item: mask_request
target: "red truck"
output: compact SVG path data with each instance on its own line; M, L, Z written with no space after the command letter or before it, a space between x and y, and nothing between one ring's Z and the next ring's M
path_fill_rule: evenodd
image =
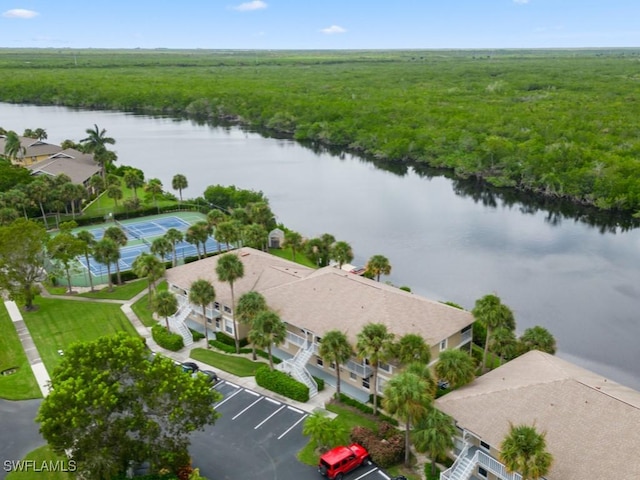
M328 477L329 480L341 480L344 475L368 461L369 455L366 449L357 443L354 443L348 446L339 446L323 454L320 458L318 470L322 475Z

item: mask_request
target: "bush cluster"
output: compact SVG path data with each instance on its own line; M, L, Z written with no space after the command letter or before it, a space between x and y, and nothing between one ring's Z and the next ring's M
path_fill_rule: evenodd
M318 392L323 391L325 387L325 383L324 379L317 377L313 376L314 380L316 381L317 387Z
M257 384L262 387L297 401L306 402L309 400L309 390L307 386L301 383L284 373L276 370L271 370L267 365L257 368L255 375L255 379Z
M235 338L223 332L216 332L216 340L227 345L233 346L235 350ZM246 347L248 344L248 340L245 338L241 338L239 341L240 348Z
M403 461L405 453L404 436L389 424L388 427L381 427L385 422L380 425L378 433L366 427L356 426L351 430L350 437L351 442L359 443L367 449L372 461L382 468L386 468L399 463Z
M162 347L168 350L174 351L178 351L184 347L183 339L180 335L168 332L162 325L157 324L152 327L152 336L155 342Z
M209 343L213 347L226 353L236 353L235 348L235 346L232 346L222 342L218 340L210 340Z
M202 339L206 337L205 336L204 334L192 329L189 329L192 335L194 341L197 341Z
M341 393L339 398L340 402L346 405L353 407L366 414L373 415L373 408L354 399L348 396L343 393ZM398 421L395 419L379 413L378 416L381 419L395 426L398 426Z

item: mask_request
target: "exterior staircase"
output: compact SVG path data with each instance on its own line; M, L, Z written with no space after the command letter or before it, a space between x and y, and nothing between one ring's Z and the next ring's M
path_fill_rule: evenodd
M183 299L184 300L179 301L179 307L174 315L168 318L170 328L173 333L176 333L182 336L185 347L194 344L192 333L186 325L185 321L192 311L192 307L188 301Z
M452 470L449 480L469 480L473 472L476 463L468 456L464 456L458 465Z
M289 375L309 388L309 398L313 397L318 394L317 384L306 368L306 365L309 360L314 354L313 344L305 340L305 344L301 347L293 358L286 360L279 364L276 368L281 371Z

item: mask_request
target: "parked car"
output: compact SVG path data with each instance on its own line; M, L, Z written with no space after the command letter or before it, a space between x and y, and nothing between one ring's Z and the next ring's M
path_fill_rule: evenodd
M348 446L338 446L322 455L319 461L318 470L321 475L325 476L330 480L341 480L345 474L346 474L369 461L369 455L366 449L357 443L354 443Z
M216 372L209 370L201 370L196 374L206 376L208 381L213 385L214 385L219 382L219 378Z
M198 372L199 368L198 365L192 362L184 362L180 364L180 365L183 371L189 373L193 373Z

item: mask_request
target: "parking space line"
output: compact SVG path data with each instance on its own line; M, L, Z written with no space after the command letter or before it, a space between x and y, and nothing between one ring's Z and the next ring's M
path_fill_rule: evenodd
M229 400L242 391L242 389L239 389L218 403L213 405L217 408Z
M282 438L297 425L302 421L309 415L305 414L297 421L277 438L279 440Z
M282 403L274 399L268 398L270 397L265 397L265 401L266 400L277 405L281 405Z
M301 414L305 413L303 411L291 406L287 406L289 409L297 413Z
M248 406L233 417L232 416L232 420L234 420L240 416L256 404L261 401L264 397L260 397Z
M244 390L248 393L252 394L254 396L259 396L261 395L253 391L249 390Z
M377 466L376 468L360 476L353 480L359 480L379 470ZM388 480L390 478L383 474ZM383 472L378 472L381 473Z
M257 425L254 428L255 431L257 429L261 426L271 418L283 409L286 407L283 404L282 406L270 415Z

